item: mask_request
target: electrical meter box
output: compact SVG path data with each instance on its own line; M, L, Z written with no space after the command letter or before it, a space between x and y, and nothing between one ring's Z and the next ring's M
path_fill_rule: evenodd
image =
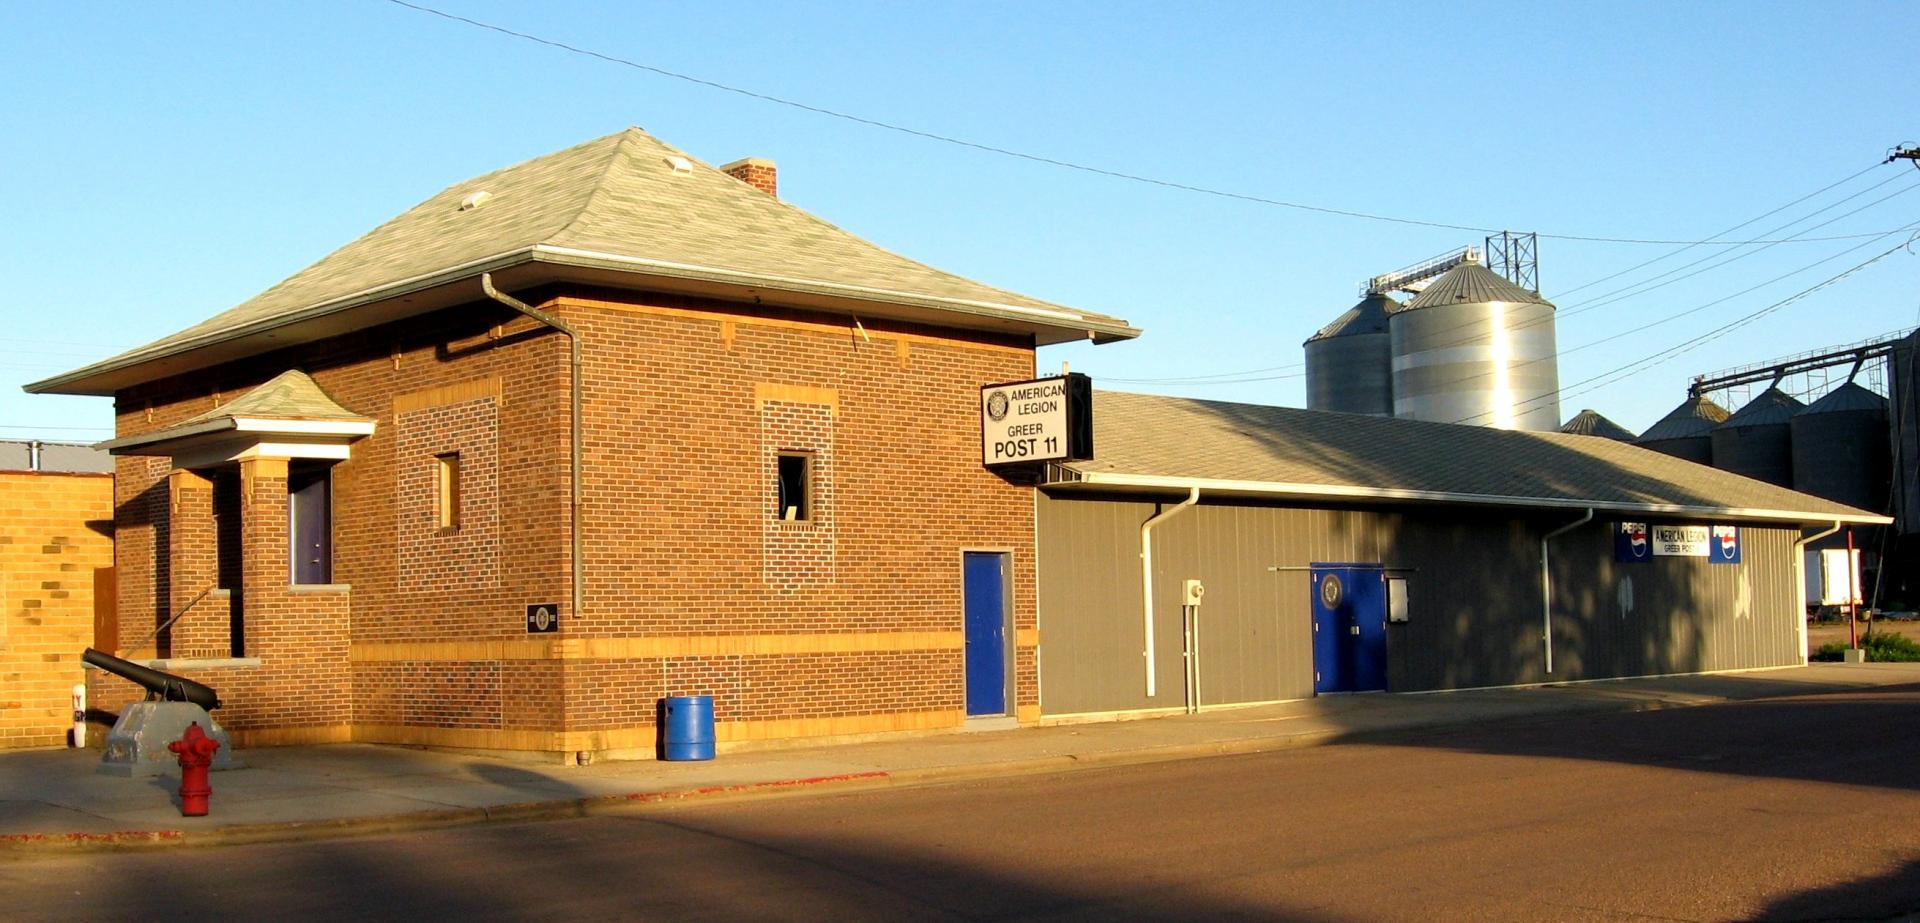
M1199 606L1206 590L1199 579L1185 579L1183 589L1183 606Z

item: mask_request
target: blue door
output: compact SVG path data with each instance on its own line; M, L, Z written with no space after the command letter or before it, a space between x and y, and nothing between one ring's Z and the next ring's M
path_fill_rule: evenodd
M1351 564L1313 564L1311 570L1315 683L1315 693L1385 690L1386 684L1386 630L1387 614L1384 572L1379 565Z
M968 716L1007 715L1006 690L1006 616L1007 554L968 552L964 554L963 574L966 711Z

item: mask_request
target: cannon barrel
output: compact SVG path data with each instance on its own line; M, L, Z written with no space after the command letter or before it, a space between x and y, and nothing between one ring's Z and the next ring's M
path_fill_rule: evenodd
M209 711L219 708L221 703L215 690L201 683L173 674L149 668L133 662L107 654L89 647L83 654L83 662L127 679L143 687L163 700L190 702Z

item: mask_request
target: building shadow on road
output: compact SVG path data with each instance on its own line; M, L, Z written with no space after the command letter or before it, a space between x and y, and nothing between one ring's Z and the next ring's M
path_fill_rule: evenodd
M987 863L835 836L833 830L748 834L665 814L479 827L376 838L124 855L113 859L114 873L102 876L84 908L68 906L51 919L145 919L162 909L189 906L211 892L220 894L220 914L232 919L317 920L494 920L857 921L948 920L1253 921L1333 923L1359 918L1339 913L1204 893L1194 882L1206 876L1163 869L1095 880L1059 881L1021 855L1019 831L1008 831L1004 859Z
M1910 919L1911 914L1920 913L1920 859L1908 861L1882 874L1794 895L1770 904L1753 919L1759 921L1846 920L1877 920Z
M1668 768L1676 770L1920 791L1920 741L1910 731L1920 714L1920 685L1882 687L1871 690L1635 712L1577 715L1389 735L1359 734L1349 739L1377 744L1512 756L1599 761Z

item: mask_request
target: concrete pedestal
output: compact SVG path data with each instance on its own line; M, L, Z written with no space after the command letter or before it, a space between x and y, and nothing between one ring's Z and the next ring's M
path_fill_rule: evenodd
M1862 663L1866 662L1866 650L1858 648L1851 648L1843 651L1843 662L1850 663Z
M220 743L211 766L213 771L240 768L245 765L233 757L230 737L204 709L193 703L142 701L125 709L107 737L105 754L96 771L101 774L138 778L162 775L177 769L177 756L167 749L169 744L180 739L190 724L199 723L206 734Z

